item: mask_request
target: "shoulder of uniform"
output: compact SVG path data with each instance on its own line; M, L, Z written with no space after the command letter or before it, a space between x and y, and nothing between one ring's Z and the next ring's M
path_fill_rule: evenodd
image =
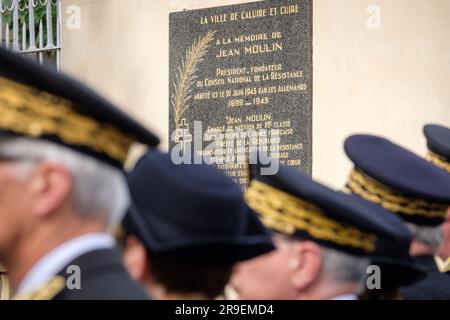
M64 288L66 284L66 282L64 278L60 276L56 276L45 285L39 289L29 294L17 295L12 299L17 300L51 300L57 296Z

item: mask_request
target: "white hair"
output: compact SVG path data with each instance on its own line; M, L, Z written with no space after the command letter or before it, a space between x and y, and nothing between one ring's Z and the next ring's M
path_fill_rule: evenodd
M17 137L12 138L2 138L0 141L0 154L3 156L23 160L19 162L25 165L24 167L33 168L39 161L47 161L56 162L62 164L70 173L74 182L74 204L76 211L82 214L105 214L107 218L109 228L113 228L120 223L129 205L130 198L124 174L119 170L105 163L63 146L54 143L41 140L34 140ZM22 174L28 170L24 170Z
M361 257L349 254L326 247L321 246L321 250L323 262L321 272L322 277L337 284L342 283L352 283L359 284L360 287L357 293L365 288L365 282L367 275L367 269L370 264L370 259L365 257Z
M433 227L429 226L420 226L415 224L409 223L405 223L412 235L414 240L435 248L439 246L443 239L442 225L434 226Z

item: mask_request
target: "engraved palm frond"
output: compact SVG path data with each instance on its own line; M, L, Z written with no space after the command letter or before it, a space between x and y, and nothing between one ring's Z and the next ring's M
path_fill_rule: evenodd
M211 42L214 38L216 31L209 30L204 36L200 37L186 50L186 54L177 70L175 82L173 80L174 93L171 97L171 101L174 113L174 117L176 128L179 128L180 121L183 114L189 107L189 102L195 82L197 78L196 73L197 73L199 64L204 60L204 57L208 50Z

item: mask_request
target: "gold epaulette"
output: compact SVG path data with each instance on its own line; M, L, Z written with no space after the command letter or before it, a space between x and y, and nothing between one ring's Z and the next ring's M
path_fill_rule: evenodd
M8 277L6 273L0 271L0 300L9 300L10 290L9 285L9 281Z
M445 273L450 271L450 257L448 257L445 261L442 259L437 255L433 258L435 258L436 265L437 265L439 270L441 273Z
M51 300L57 296L64 288L66 284L65 279L60 276L56 276L44 286L36 291L29 294L25 294L17 295L12 300Z

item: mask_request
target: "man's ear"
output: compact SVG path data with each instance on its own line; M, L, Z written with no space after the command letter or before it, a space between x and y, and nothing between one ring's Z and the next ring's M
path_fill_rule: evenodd
M32 213L33 215L42 217L47 216L65 204L66 200L70 198L71 193L73 189L73 179L69 171L62 165L49 162L45 162L38 165L32 174L30 187L33 199Z
M322 258L320 246L311 241L306 241L295 244L292 249L293 251L291 266L293 268L292 277L292 283L296 290L303 290L315 283L318 278L319 277L322 265Z
M123 253L123 260L126 267L128 271L131 276L135 281L142 282L148 278L150 266L149 264L147 252L145 247L136 237L132 236L127 236L126 243Z

